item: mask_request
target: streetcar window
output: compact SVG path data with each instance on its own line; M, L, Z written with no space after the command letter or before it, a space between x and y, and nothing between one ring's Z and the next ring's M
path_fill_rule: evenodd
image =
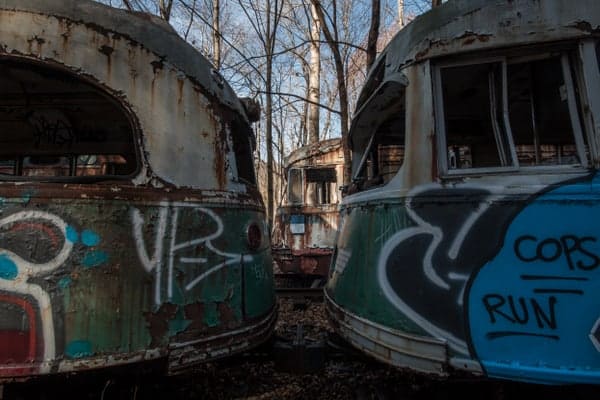
M484 64L445 68L441 71L447 146L449 169L479 168L498 167L512 164L507 149L506 141L501 135L495 99L501 96L501 67L499 63L488 63Z
M371 103L364 107L371 107L364 112L365 116L357 124L353 133L356 140L356 162L353 166L353 178L349 193L366 190L387 184L392 178L396 176L404 160L406 110L405 103L405 83L400 80L389 80L384 88L380 90L379 95L371 99Z
M337 180L336 172L335 168L311 168L305 170L305 173L307 185L307 195L309 198L309 204L318 205L332 204L333 194Z
M236 119L232 125L232 133L231 137L233 142L233 146L236 160L238 179L243 182L253 185L256 185L256 179L253 160L254 138L254 134L250 126L246 122Z
M137 159L133 129L126 112L101 91L90 84L70 74L36 64L10 60L0 60L0 174L18 179L44 180L49 178L62 180L80 177L115 177L133 175L137 169Z
M290 169L288 176L288 202L291 204L299 204L303 203L303 181L302 177L303 175L301 169Z
M579 96L570 57L565 53L550 53L532 57L504 58L496 62L444 67L439 68L439 93L443 101L438 111L442 113L445 130L445 142L447 167L449 171L462 171L472 169L487 169L571 165L582 165L587 163L588 146L581 124Z

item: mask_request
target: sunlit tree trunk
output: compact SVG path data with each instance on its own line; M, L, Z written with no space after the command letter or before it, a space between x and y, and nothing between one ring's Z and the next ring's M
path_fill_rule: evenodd
M348 93L345 72L345 68L341 54L340 47L340 43L338 39L338 31L336 19L336 13L337 7L336 0L333 1L333 17L329 19L332 28L330 28L324 15L325 13L319 0L310 0L315 7L322 25L322 30L327 43L330 48L334 58L339 98L340 110L340 130L342 141L344 156L344 185L349 184L351 179L351 156L348 137L349 129L349 110Z
M405 0L399 0L397 1L398 13L398 20L399 28L401 29L404 27L405 23L404 8L404 4Z
M221 67L221 45L220 12L220 0L212 0L212 27L213 55L213 64L218 71Z
M308 110L308 135L309 143L317 143L320 139L319 125L320 123L320 108L318 104L320 103L320 90L321 68L320 45L320 41L321 25L318 13L314 4L310 5L312 23L310 31L310 61L309 65Z
M368 36L366 60L366 68L368 72L375 60L377 55L377 44L379 35L380 23L380 11L381 5L380 0L372 0L372 6L371 23Z
M171 16L171 12L173 1L174 0L160 0L159 3L159 7L160 15L164 20L169 21Z

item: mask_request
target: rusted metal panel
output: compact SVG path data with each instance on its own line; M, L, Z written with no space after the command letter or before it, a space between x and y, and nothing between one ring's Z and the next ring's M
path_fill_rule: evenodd
M136 14L123 12L91 2L50 0L46 2L32 1L3 1L0 15L0 55L35 60L65 68L103 88L117 98L134 115L142 136L145 156L149 165L144 164L144 170L138 177L138 184L164 185L163 182L179 186L224 190L230 187L244 188L229 181L226 169L229 165L224 159L233 158L232 150L222 146L222 136L232 128L223 118L223 112L228 109L246 119L243 106L226 83L212 71L210 64L166 26Z
M337 203L341 197L338 188L342 185L343 173L343 154L340 139L331 139L295 150L286 160L286 169L290 180L288 184L290 188L282 206L278 209L275 221L273 240L274 257L280 269L286 272L296 272L310 274L326 275L337 231L338 219Z
M188 349L194 348L192 341L211 350L201 359L207 359L222 350L223 356L263 341L273 318L273 298L268 241L255 252L245 248L243 226L231 225L231 221L250 220L263 224L263 234L267 231L257 210L210 205L206 203L124 199L105 200L114 195L108 186L102 194L97 187L94 199L80 198L83 191L62 188L62 199L54 198L35 185L21 187L21 197L0 197L0 284L3 324L0 330L5 340L0 347L0 377L65 371L110 366L168 356L171 349L185 342ZM252 325L262 333L256 336L242 336ZM259 291L267 296L258 305L254 295ZM177 369L190 365L178 360Z
M387 75L400 71L406 65L432 58L480 50L491 50L509 46L516 46L588 37L597 37L600 33L600 4L593 0L579 1L575 7L569 0L545 1L517 0L501 0L492 3L488 0L452 0L416 18L399 32L381 54L371 70L368 79L373 78L382 62Z
M32 92L27 103L21 89L11 92L5 75L0 92L1 124L19 126L29 135L36 132L25 118L12 118L14 108L24 115L30 106L45 110L56 98L65 110L83 106L77 102L86 102L86 118L109 118L121 112L117 125L129 123L135 144L139 167L121 176L93 173L88 176L48 174L43 162L30 174L17 173L23 166L1 166L0 199L0 321L0 380L113 366L157 359L169 364L170 372L178 372L194 363L235 353L265 341L272 331L276 313L269 234L264 217L264 207L256 186L239 180L235 139L240 136L248 142L247 157L251 157L251 130L243 106L222 78L211 72L210 64L174 33L167 24L145 15L116 10L90 1L0 1L0 67L15 73L17 83L27 72L30 87L47 77L42 86L52 90L52 96ZM46 142L12 142L3 135L3 156L16 155L21 165L30 152L55 156L54 150L64 144L63 153L88 154L76 147L82 143L63 143L60 137L45 150ZM109 115L101 112L89 117L91 100L116 105ZM69 86L95 94L91 97L79 96ZM119 142L97 144L103 151L122 151L108 148ZM39 81L31 80L33 69Z

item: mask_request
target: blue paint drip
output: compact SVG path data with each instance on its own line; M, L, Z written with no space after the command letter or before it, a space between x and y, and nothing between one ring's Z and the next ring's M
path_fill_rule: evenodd
M65 289L69 287L71 285L72 281L71 277L63 277L63 278L59 280L58 285L61 289Z
M90 268L97 267L107 262L109 258L108 254L103 251L91 251L84 256L82 262L85 267Z
M94 232L90 230L84 230L81 234L81 239L83 244L89 247L97 246L100 242L100 236Z
M0 255L0 279L9 280L14 280L18 275L18 269L16 265L10 258L5 255Z
M92 346L90 342L85 340L77 340L75 341L71 341L67 346L65 351L65 355L70 358L81 358L88 357L92 355Z
M78 243L79 239L79 234L75 228L71 226L67 226L66 231L66 239L75 244Z

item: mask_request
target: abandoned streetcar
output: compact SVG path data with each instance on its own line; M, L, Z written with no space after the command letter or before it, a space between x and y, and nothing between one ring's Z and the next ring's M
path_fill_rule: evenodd
M277 210L273 232L273 257L281 272L326 277L337 233L339 215L338 210L340 195L339 189L342 185L343 169L343 153L340 139L328 139L297 149L286 158L285 168L287 176L287 190L281 206Z
M600 2L593 0L570 1L564 0L452 0L417 18L395 36L371 70L351 126L350 143L353 154L353 180L341 205L340 232L334 253L326 294L327 307L338 332L359 349L392 365L446 377L465 372L487 377L548 384L600 383L600 122Z
M84 0L7 0L0 2L0 379L25 378L40 375L87 370L154 360L173 374L201 361L227 356L264 342L271 334L276 316L269 238L263 205L256 186L253 165L253 136L246 106L203 57L181 39L167 23L145 14L126 12Z

